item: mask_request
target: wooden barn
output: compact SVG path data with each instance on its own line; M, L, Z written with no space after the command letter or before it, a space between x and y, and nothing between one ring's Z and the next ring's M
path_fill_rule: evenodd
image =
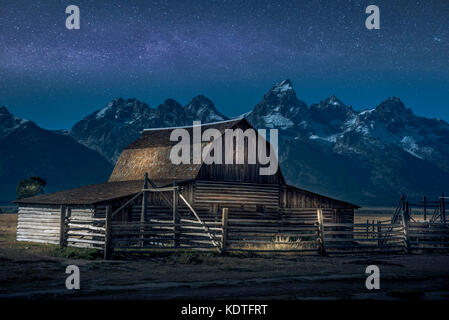
M179 142L170 141L170 135L174 128L145 129L140 137L123 150L108 182L24 199L18 200L19 213L17 235L17 240L51 243L63 245L104 249L137 248L162 248L223 247L226 239L228 244L243 242L251 238L251 231L238 232L238 225L254 228L259 222L264 224L265 232L253 232L261 235L253 241L271 240L279 235L293 235L289 228L317 223L317 209L321 209L323 220L339 223L353 223L354 211L359 206L287 185L280 169L273 175L259 175L260 164L207 164L202 160L196 164L173 164L170 158L170 149ZM201 125L201 134L207 129L215 129L222 137L228 129L247 129L253 127L244 119ZM203 149L210 147L216 140L200 143ZM244 150L247 160L249 147L246 143ZM192 126L184 128L191 134L194 130ZM235 231L234 238L230 235Z

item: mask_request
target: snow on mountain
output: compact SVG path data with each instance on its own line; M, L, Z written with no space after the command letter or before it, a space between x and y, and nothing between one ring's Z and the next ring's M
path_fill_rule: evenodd
M155 118L157 119L158 125L155 127L167 127L183 125L187 125L192 123L190 116L182 106L176 100L172 99L167 99L164 103L158 106L155 111Z
M272 87L264 96L261 102L256 105L253 110L244 116L257 128L276 128L284 131L283 136L294 136L301 135L317 143L324 142L334 144L334 151L340 154L346 153L363 153L368 144L378 146L393 145L418 158L433 161L444 158L449 152L449 126L445 121L416 116L410 108L406 108L402 101L396 97L389 98L382 102L374 108L358 111L345 104L333 94L329 97L317 104L312 104L309 109L306 104L297 98L291 80L283 80ZM358 140L357 144L352 143L354 139ZM350 146L344 141L351 141ZM446 148L439 148L442 144ZM346 138L350 135L351 139Z
M278 128L284 130L294 126L294 122L278 113L272 113L272 114L265 116L262 117L265 125L268 128Z
M130 143L138 137L144 129L150 128L180 126L192 124L193 120L199 120L205 123L225 120L229 119L217 111L212 101L204 96L200 95L195 97L184 107L174 99L168 99L155 108L149 107L146 103L133 99L127 99L119 98L112 101L101 109L89 115L74 125L68 134L80 143L96 151L102 155L112 163L115 163L123 149Z
M272 91L280 97L286 92L293 90L292 84L290 80L284 80L280 82L273 87Z
M309 116L308 115L308 108L306 104L297 98L295 91L290 80L284 80L274 85L267 93L266 93L261 101L256 105L251 113L247 114L246 118L257 128L276 128L284 131L288 131L292 134L299 128L303 128L307 126Z
M301 187L356 203L376 205L393 203L401 190L412 195L421 195L426 192L442 192L449 178L449 126L445 121L416 116L398 97L388 98L377 106L357 111L334 95L309 106L298 98L290 80L283 80L271 87L255 107L242 115L257 129L279 129L279 158L287 181ZM100 153L112 163L116 161L122 149L138 137L142 129L149 128L186 125L200 119L203 123L227 120L226 116L218 112L210 99L200 95L194 98L184 107L171 98L154 109L134 99L117 99L79 122L70 130L70 135L81 143Z
M16 117L10 113L6 107L2 106L1 108L0 106L0 138L2 138L21 127L23 125L30 121L29 120L21 119Z
M316 104L312 104L310 108L297 98L291 81L285 79L272 87L263 98L245 117L257 128L278 128L280 140L279 155L287 180L293 183L312 190L358 202L374 204L378 201L391 201L399 190L408 191L411 195L426 192L435 192L448 186L449 166L449 125L442 120L428 119L417 116L396 97L388 98L377 106L360 111L355 110L333 95ZM346 184L340 185L344 180Z
M377 140L385 144L392 144L397 146L416 157L433 161L442 156L442 151L445 155L449 150L446 148L439 148L443 145L449 148L449 143L445 137L449 137L449 128L448 124L440 120L423 118L415 115L411 109L407 109L403 103L399 98L394 97L386 100L373 109L360 112L350 118L345 122L343 134L351 132L359 133L360 137L369 140Z
M206 97L202 95L198 95L191 100L185 107L186 112L192 116L195 120L199 120L203 123L223 121L228 119L228 118L216 110L214 103Z
M11 114L5 107L0 107L0 148L2 156L0 160L0 202L9 202L15 199L15 193L18 182L31 176L41 176L48 184L45 190L49 192L85 185L102 182L106 180L112 169L111 165L99 154L80 144L68 136L55 131L46 130L31 121L18 118Z
M157 125L156 116L156 111L150 108L147 104L136 99L127 99L119 98L110 102L103 108L89 115L74 125L69 132L70 136L80 143L96 151L102 155L113 164L118 158L122 149L137 137L143 129Z

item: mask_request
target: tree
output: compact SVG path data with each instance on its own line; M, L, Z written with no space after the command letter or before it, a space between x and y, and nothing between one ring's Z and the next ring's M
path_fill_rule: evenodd
M44 194L44 187L46 186L47 182L43 179L40 177L30 177L19 182L16 191L18 200L24 198L31 197L37 195Z

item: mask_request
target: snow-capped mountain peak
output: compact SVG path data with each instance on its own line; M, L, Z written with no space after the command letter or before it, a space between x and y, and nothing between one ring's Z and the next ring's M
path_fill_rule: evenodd
M287 79L275 84L276 85L272 88L272 92L278 94L282 94L287 92L293 90L292 82L290 80Z
M191 100L185 107L187 113L191 114L195 119L195 120L199 120L203 123L210 122L216 122L221 121L229 119L228 118L216 110L214 103L208 98L202 95L198 95Z
M23 119L16 117L12 114L9 111L5 106L1 106L3 107L0 107L0 138L1 138L7 135L26 124L31 122L29 120Z
M175 100L170 98L166 100L156 108L151 108L145 103L133 98L131 99L118 98L111 101L106 106L86 117L74 125L68 134L80 143L100 153L113 164L117 160L123 148L139 136L144 129L150 128L180 126L191 124L195 120L200 120L204 123L225 120L227 118L216 110L212 101L204 96L197 96L185 107Z
M275 84L264 96L261 102L260 102L255 106L253 111L247 115L248 120L254 124L258 128L266 127L292 131L296 128L302 128L306 127L309 118L307 105L302 101L297 98L296 93L290 80L284 80Z
M110 102L103 108L95 113L95 119L99 120L106 119L110 121L121 122L132 122L134 121L143 114L147 114L152 113L152 111L147 104L138 100L134 98L124 99L120 97Z

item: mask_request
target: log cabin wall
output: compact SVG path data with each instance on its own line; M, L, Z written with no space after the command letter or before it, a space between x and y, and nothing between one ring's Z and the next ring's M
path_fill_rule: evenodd
M264 214L275 214L276 216L279 211L279 184L263 184L232 182L226 182L206 181L196 180L180 186L180 192L201 216L202 219L221 219L222 208L229 208L231 215L242 213L249 214L253 213ZM157 218L172 218L172 211L170 207L162 197L160 193L152 192L147 192L147 219ZM113 217L113 221L132 221L136 222L140 220L142 209L142 196L140 196L129 206ZM187 207L180 199L178 205L178 209L182 216L192 216ZM105 217L105 212L106 204L101 204L96 207L95 217ZM113 212L127 201L123 200L113 205L111 201L110 204ZM172 192L164 192L170 201L172 200Z
M194 199L193 204L196 209L201 212L220 213L223 207L229 208L230 213L237 212L275 212L279 211L279 184L259 184L251 183L231 182L203 181L197 180L194 184Z
M218 181L224 181L247 182L255 183L278 184L282 181L280 177L280 170L277 174L271 175L259 175L260 165L256 164L241 164L237 165L225 164L211 164L209 165L203 165L199 171L197 179L201 180Z
M61 205L39 204L21 204L19 207L18 216L17 239L19 241L30 241L34 242L58 244L60 240L61 220ZM90 223L94 217L94 207L89 205L68 205L66 208L67 223ZM66 231L70 231L69 226ZM70 245L73 243L67 243Z
M104 242L104 236L100 236L98 235L104 233L95 229L104 227L104 217L97 218L95 215L97 209L92 205L66 205L66 216L65 235L64 237L66 245L70 247L93 248L102 248L102 242Z
M18 211L17 241L27 241L43 243L59 244L60 230L60 213L61 211L60 206L53 205L24 204L19 206Z
M280 213L286 218L291 217L306 221L316 221L316 208L330 209L324 211L326 221L332 222L353 223L354 209L344 203L292 187L275 184L264 184L235 182L195 180L181 185L181 193L202 217L206 219L220 217L223 208L229 208L230 215L249 216L254 214L266 216L271 215L276 216ZM172 212L160 193L147 192L147 217L171 218ZM142 197L141 195L135 202L113 218L114 221L140 221ZM121 201L115 200L109 202L113 212L129 199L121 199ZM95 215L97 217L104 217L106 205L97 205ZM183 202L179 201L178 207L183 216L189 216L189 211ZM172 196L171 192L163 192L171 202Z
M311 218L313 218L314 213L314 209L318 208L329 209L333 210L329 210L323 211L324 217L326 221L338 223L353 223L354 215L354 206L350 204L323 196L287 185L282 185L280 191L280 206L282 211L288 214L294 214L298 215L302 212L305 216L309 209Z

